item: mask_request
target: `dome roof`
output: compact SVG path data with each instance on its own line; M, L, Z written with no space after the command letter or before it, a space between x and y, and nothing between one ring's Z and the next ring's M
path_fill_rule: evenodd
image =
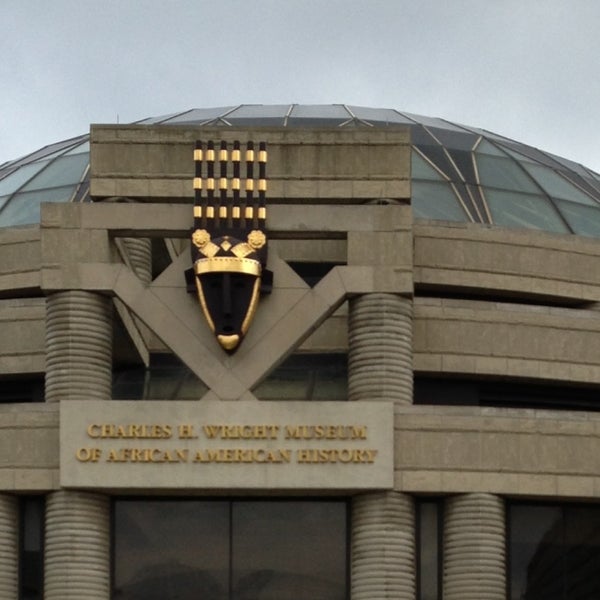
M199 125L248 127L333 128L410 126L412 138L412 203L415 218L492 224L504 227L538 229L547 231L600 237L600 175L581 165L487 131L438 119L387 109L334 105L294 105L242 105L226 107L195 109L164 116L149 118L136 122L143 125ZM83 135L47 146L22 158L0 165L0 227L39 222L39 203L45 202L89 201L89 135Z

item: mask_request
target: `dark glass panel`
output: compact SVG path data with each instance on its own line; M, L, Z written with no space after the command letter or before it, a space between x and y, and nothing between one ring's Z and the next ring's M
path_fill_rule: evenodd
M85 134L85 135L80 136L52 144L44 147L32 153L10 163L11 167L27 164L37 160L49 158L57 155L61 153L65 150L86 140L89 139L89 135Z
M469 132L457 131L455 130L443 129L436 127L428 127L429 131L439 140L442 145L449 149L471 152L473 148L479 138L479 136Z
M600 507L596 506L590 507L583 506L575 507L567 506L565 510L565 564L566 582L565 597L569 600L586 600L600 598Z
M439 146L439 142L437 142L423 126L414 124L411 128L411 140L413 145L420 149L423 146Z
M505 157L498 157L485 154L475 153L479 178L481 185L500 189L511 190L530 193L540 193L540 188L536 185L532 179L515 161Z
M283 126L285 123L285 118L290 108L290 105L242 105L227 115L226 120L237 126L258 126L262 127L269 126Z
M561 233L568 233L569 229L559 216L556 209L549 200L542 196L492 189L485 189L484 191L494 224L511 228L522 228L537 229Z
M347 541L346 526L346 502L281 501L233 502L232 521L232 600L346 600Z
M576 234L599 238L600 236L600 206L597 207L587 206L577 203L558 199L553 199L565 219L571 228Z
M439 600L441 595L440 569L441 565L440 538L441 532L440 522L441 510L440 503L436 501L420 500L417 505L418 531L418 600Z
M89 157L87 153L58 158L22 188L22 192L40 190L46 188L62 187L66 185L80 182L84 171L89 163Z
M89 141L83 141L85 142L79 144L72 149L65 153L65 156L86 153L90 154L89 153L90 149L90 145Z
M480 381L439 378L415 377L414 386L414 403L420 405L473 406L546 410L592 411L600 412L600 386L581 387L577 386L539 385L522 382L511 383L497 380L489 381Z
M412 179L428 180L440 182L446 182L447 180L428 162L416 151L413 150L411 161L411 173Z
M466 131L458 125L444 120L439 118L434 118L421 115L418 115L406 112L401 112L402 115L409 118L422 125L429 127L437 128L455 131L460 132Z
M42 169L48 165L48 161L41 161L25 165L15 171L0 181L0 195L9 195L15 192L33 177Z
M561 511L558 506L514 505L509 508L508 530L510 567L509 600L563 600L564 575L561 553L562 540Z
M69 201L75 190L75 186L69 186L40 191L19 193L14 195L9 203L7 203L0 213L0 227L12 226L36 223L40 222L40 204L43 202L65 202Z
M337 127L353 117L342 105L294 105L292 110L287 120L288 127Z
M13 403L40 402L44 402L44 378L42 374L35 376L30 376L23 378L13 378L0 380L0 403Z
M425 156L428 159L450 179L450 180L455 181L459 179L458 174L441 146L437 145L419 145L418 148Z
M550 169L545 167L529 163L523 163L524 167L530 174L546 192L549 196L556 197L587 205L598 206L596 202L586 194L557 173Z
M374 124L380 125L412 124L411 120L403 116L394 109L388 109L352 106L348 106L349 110L358 118Z
M164 121L164 124L191 123L203 123L212 121L230 113L236 106L230 106L228 107L220 107L201 109L194 109L184 113L175 116Z
M447 151L467 183L473 185L478 185L473 162L473 155L470 151L454 150L449 150Z
M477 146L475 150L476 154L486 154L494 156L498 156L506 158L506 153L501 150L486 139L482 139L482 140Z
M113 600L227 600L229 585L229 506L228 502L204 501L121 500L115 503L114 520L114 561Z
M550 168L558 168L560 165L548 155L538 149L510 140L499 142L506 150L510 154L516 158L521 162L525 162L540 163Z
M20 500L20 530L19 583L19 600L43 600L43 554L45 499L41 497L25 497Z
M265 400L347 400L347 356L343 354L298 354L290 357L276 369L260 384L253 391L257 398Z
M465 222L470 221L451 187L449 183L439 183L413 180L412 185L412 196L411 201L415 218L432 219Z
M487 208L482 196L480 187L475 185L466 185L466 187L474 204L478 210L481 217L481 221L484 223L490 223L490 219Z

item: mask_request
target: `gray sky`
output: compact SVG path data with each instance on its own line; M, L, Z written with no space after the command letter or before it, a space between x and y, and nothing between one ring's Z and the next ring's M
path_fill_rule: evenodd
M122 123L193 108L254 103L333 103L392 108L481 127L569 158L600 171L600 0L27 0L0 0L0 164L50 143L88 132L90 123Z

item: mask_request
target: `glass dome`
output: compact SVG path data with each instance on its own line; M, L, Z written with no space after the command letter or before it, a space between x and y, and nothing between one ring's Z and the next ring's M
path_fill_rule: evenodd
M198 125L251 127L330 128L382 127L408 125L412 136L412 201L415 218L490 224L504 227L537 229L554 232L600 237L600 175L581 165L487 131L438 119L388 109L335 105L293 105L243 105L189 110L169 115L144 119L136 124L161 125ZM34 223L39 221L40 202L80 202L89 200L89 135L83 135L47 146L25 157L0 165L0 227Z

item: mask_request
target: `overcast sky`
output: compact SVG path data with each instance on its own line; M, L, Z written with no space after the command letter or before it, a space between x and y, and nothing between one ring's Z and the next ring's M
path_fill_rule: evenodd
M254 103L346 104L388 108L444 118L490 130L582 163L600 172L600 0L0 0L0 164L53 142L88 132L90 123L122 123L193 108Z

